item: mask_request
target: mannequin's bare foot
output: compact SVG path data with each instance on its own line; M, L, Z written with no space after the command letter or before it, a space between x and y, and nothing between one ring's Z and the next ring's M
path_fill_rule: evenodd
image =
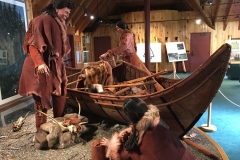
M100 141L100 145L104 146L108 146L109 144L109 140L104 137L102 137Z

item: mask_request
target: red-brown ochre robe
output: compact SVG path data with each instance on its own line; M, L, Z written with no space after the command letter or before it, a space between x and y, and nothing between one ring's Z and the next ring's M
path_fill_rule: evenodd
M52 108L50 100L52 94L59 96L66 96L66 87L67 81L66 72L63 60L63 56L70 52L70 47L69 42L62 39L67 38L66 31L64 33L63 24L61 27L54 18L48 15L40 15L32 20L29 25L29 27L24 40L23 48L26 53L26 58L24 62L20 79L19 89L18 94L25 96L33 93L34 94L41 97L41 102L43 107L48 109ZM50 76L43 74L37 74L36 67L44 63L49 66L50 72Z
M135 49L136 45L134 35L131 31L126 30L120 35L120 39L119 46L110 50L110 52L114 55L122 55L124 61L128 62L138 67L143 67L144 64L142 62L138 56Z

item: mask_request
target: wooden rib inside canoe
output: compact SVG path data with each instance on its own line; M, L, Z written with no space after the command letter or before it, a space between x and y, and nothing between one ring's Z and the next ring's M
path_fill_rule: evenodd
M138 97L144 100L147 104L151 104L155 105L159 108L161 117L169 126L171 131L178 137L184 136L196 123L211 103L219 88L226 72L229 60L231 49L230 45L224 43L209 59L190 75L186 78L182 79L174 79L161 76L155 77L156 81L164 87L164 90L160 91L156 91L153 84L146 85L148 95L135 95L129 96L115 95L110 95L98 93L91 93L79 90L76 88L76 84L70 84L67 89L67 104L78 107L76 100L76 97L81 105L81 109L94 114L122 122L127 123L128 119L122 110L122 106L125 99L131 97ZM113 69L114 81L117 82L122 82L132 80L143 77L148 76L146 72L128 63L123 62ZM66 67L66 70L69 77L68 82L70 83L77 80L81 70ZM144 82L151 80L147 78ZM80 72L78 74L74 73ZM126 85L125 87L127 91Z

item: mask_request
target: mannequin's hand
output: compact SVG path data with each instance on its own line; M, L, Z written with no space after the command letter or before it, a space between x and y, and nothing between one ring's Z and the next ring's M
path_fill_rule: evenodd
M47 65L45 64L41 64L43 65L39 65L37 69L37 73L40 74L44 74L44 73L49 76L50 71Z
M99 59L101 60L105 60L112 57L113 55L111 51L110 50L100 56Z

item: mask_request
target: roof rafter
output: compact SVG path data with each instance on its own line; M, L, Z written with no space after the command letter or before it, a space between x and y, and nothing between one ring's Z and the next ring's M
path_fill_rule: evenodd
M229 20L229 14L232 8L232 6L233 0L229 0L229 3L227 7L226 15L225 20L223 24L223 30L225 31L226 28Z
M95 16L101 16L101 14L99 14L103 12L104 12L105 8L113 5L110 5L110 3L115 3L112 1L103 0L99 0L99 2L97 3L93 3L91 6L87 7L89 8L89 11L91 11L93 15L95 14ZM80 20L76 23L75 28L76 33L77 31L82 32L90 22L91 20L88 18L83 19L81 22ZM99 13L93 13L95 12L99 12ZM98 4L101 4L99 7ZM106 15L109 13L105 13ZM104 4L107 3L107 5Z
M208 19L206 14L202 9L200 5L200 2L197 0L187 0L190 5L191 3L195 11L199 12L203 18L205 22L210 28L215 29L215 26L213 26L212 22Z
M36 0L32 0L32 7L33 13L33 17L35 17L41 14L41 10L45 7L51 3L51 1L46 1Z
M67 24L71 21L73 24L77 22L74 22L74 21L79 14L79 13L82 9L82 8L78 6L83 6L85 1L88 1L86 0L82 0L81 1L80 3L77 1L80 1L80 0L76 1L78 2L75 2L76 6L77 7L73 10L71 12L69 16L70 17L72 18L68 18L66 21L66 25Z
M80 22L87 18L87 16L84 16L84 9L83 9L79 7L80 10L78 11L78 15L77 13L72 19L72 22L76 29L76 25L79 25ZM89 9L89 7L93 2L95 0L86 0L83 7L87 9Z
M108 14L103 12L106 12L106 8L109 6L110 6L112 5L110 4L114 2L112 1L105 0L101 6L97 6L99 7L97 12L97 16L102 17L102 20L106 19L105 20L107 19L103 17L105 16L106 15ZM79 31L86 29L87 25L92 21L89 19L85 19L85 20L82 24L79 29Z
M216 0L217 2L216 1L216 6L214 14L212 21L212 23L215 27L215 24L219 10L220 6L220 1L222 0Z

